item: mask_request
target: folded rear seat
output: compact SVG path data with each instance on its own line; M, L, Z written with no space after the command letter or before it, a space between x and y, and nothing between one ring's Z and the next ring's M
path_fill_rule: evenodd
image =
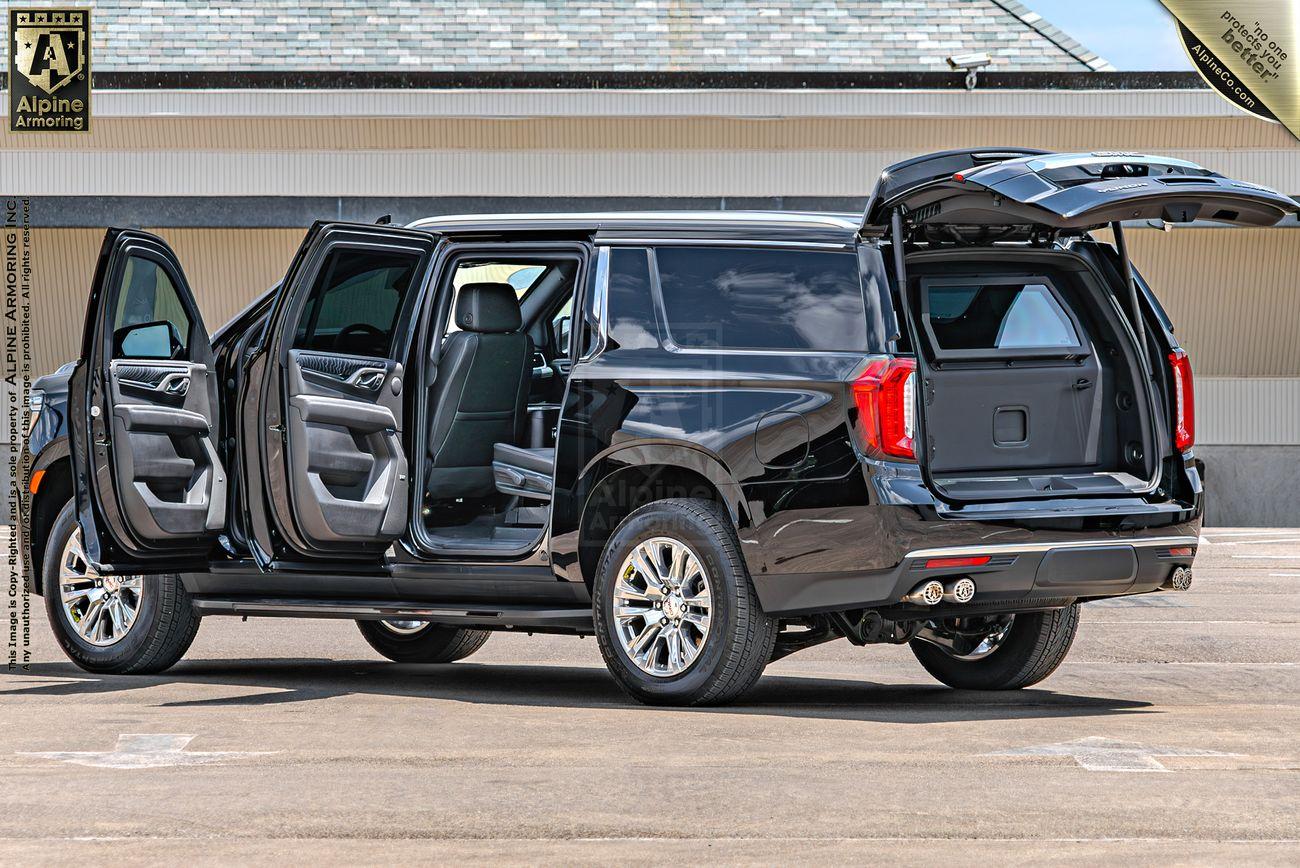
M555 454L554 448L526 448L504 443L494 443L493 474L497 490L503 493L538 499L550 500L552 492L552 479Z

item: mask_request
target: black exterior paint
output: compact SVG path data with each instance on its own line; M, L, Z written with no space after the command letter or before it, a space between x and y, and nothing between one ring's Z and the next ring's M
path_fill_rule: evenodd
M909 551L986 543L1033 545L1198 536L1202 504L1201 471L1191 452L1171 458L1162 469L1163 487L1152 495L1105 499L1063 498L955 507L935 498L916 464L870 460L856 448L856 416L849 385L867 361L865 355L683 351L665 344L661 322L644 323L656 341L627 348L607 339L590 358L575 359L559 428L552 521L544 546L519 558L429 558L404 542L391 560L322 566L290 561L279 553L266 509L283 495L263 489L254 456L265 419L245 411L241 431L231 408L248 407L260 385L264 355L247 351L260 343L274 292L249 308L213 338L223 395L224 431L240 433L224 441L222 455L233 480L229 526L207 569L186 578L193 593L209 595L584 604L600 542L613 528L600 498L624 482L661 476L687 494L717 497L731 513L761 601L773 613L794 613L869 607L889 609L918 579ZM605 247L654 248L647 234L669 243L740 242L838 246L859 252L870 298L886 297L885 245L861 240L848 222L801 225L774 219L711 226L693 222L588 225L582 221L543 229L506 221L422 227L455 238L522 244L561 240ZM1139 568L1124 587L1100 584L1092 595L1083 579L1035 588L1041 554L1018 557L986 602L1007 609L1062 605L1062 600L1153 590L1172 567L1139 548ZM56 381L46 380L46 406L31 444L39 468L65 448L67 405ZM888 351L897 332L892 308L868 304L872 337ZM1147 326L1171 347L1173 336L1148 296ZM257 561L273 565L271 573L258 572Z

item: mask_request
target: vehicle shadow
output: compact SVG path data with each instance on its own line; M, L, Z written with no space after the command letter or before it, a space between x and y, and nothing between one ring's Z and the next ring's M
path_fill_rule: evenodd
M184 661L164 674L153 676L91 676L69 663L35 664L24 676L57 680L7 689L0 679L0 694L7 696L78 696L119 694L164 685L218 686L255 691L226 696L160 702L158 708L244 707L303 702L349 695L372 695L435 699L476 704L570 708L641 707L624 695L604 669L597 667L457 663L449 665L404 665L365 660L253 659L234 661L210 660ZM887 685L869 681L767 674L739 703L721 708L661 709L672 713L745 714L799 718L914 723L1099 716L1149 712L1152 703L1114 697L1074 695L1041 688L999 692L954 691L939 685Z

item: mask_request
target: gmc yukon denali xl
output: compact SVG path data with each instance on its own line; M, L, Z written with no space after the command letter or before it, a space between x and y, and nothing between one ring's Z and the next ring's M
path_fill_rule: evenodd
M595 635L611 674L630 695L649 703L698 704L730 702L755 683L768 662L824 641L906 644L933 677L956 688L1013 689L1045 679L1067 654L1085 601L1188 587L1199 535L1203 469L1194 456L1193 374L1164 312L1126 255L1123 224L1210 221L1266 227L1297 211L1292 199L1179 160L1125 153L1055 154L1011 148L930 154L887 169L861 215L710 212L442 217L401 227L323 222L311 227L282 281L210 337L176 256L160 238L131 229L108 231L92 284L80 360L37 382L27 523L29 571L63 649L81 668L100 673L158 673L181 658L206 615L352 618L375 650L394 661L448 663L472 655L497 630Z

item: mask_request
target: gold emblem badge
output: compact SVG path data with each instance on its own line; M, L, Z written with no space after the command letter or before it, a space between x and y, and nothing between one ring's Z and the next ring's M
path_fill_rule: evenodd
M9 86L11 131L87 131L89 127L90 81L90 9L11 9L9 21Z
M1177 20L1185 47L1194 67L1210 86L1238 108L1267 120L1279 121L1300 138L1300 56L1300 0L1161 0Z

